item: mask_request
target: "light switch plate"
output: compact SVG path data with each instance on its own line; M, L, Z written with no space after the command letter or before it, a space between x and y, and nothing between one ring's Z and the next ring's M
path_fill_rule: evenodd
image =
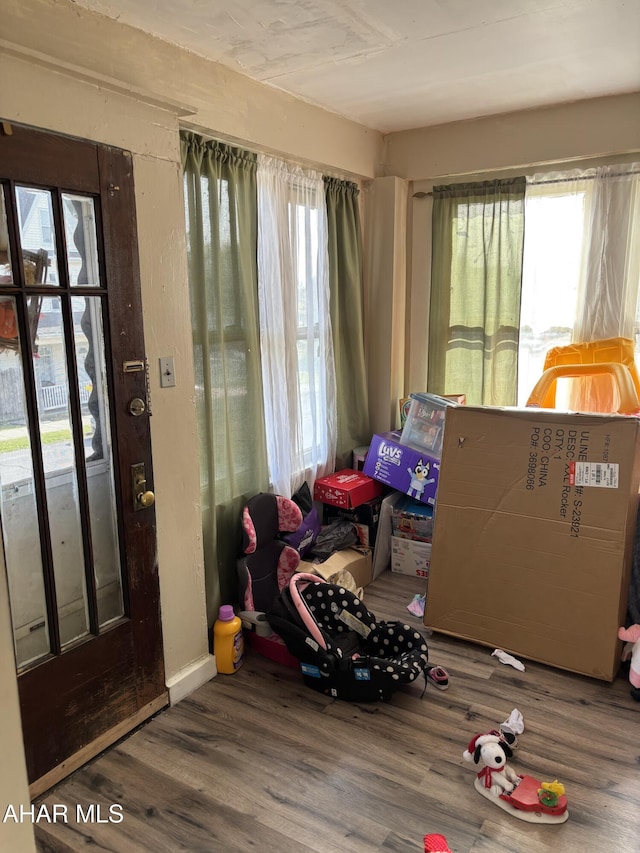
M174 364L174 359L171 355L167 357L162 357L159 359L160 371L160 387L163 388L174 387L176 383Z

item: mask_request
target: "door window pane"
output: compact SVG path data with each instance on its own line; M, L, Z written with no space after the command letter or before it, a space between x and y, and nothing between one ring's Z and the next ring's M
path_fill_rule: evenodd
M89 197L64 193L62 195L69 282L72 286L100 286L94 201Z
M88 634L89 625L83 544L77 477L69 399L69 387L61 299L55 297L47 300L49 309L41 313L37 328L37 342L50 348L54 368L47 381L40 378L36 364L36 377L39 423L46 483L46 492L57 600L61 648Z
M7 349L17 349L19 345L18 325L15 304L15 299L4 296L0 296L0 351Z
M4 187L0 185L0 284L9 284L13 283L13 277L11 265L11 260L7 222L4 191Z
M24 390L24 381L19 341L16 337L17 345L15 349L0 346L0 517L2 536L0 552L0 564L4 556L10 595L14 642L18 669L50 653L50 645L40 541L40 534L35 494L34 471ZM15 300L11 299L2 303L15 317Z
M97 297L72 298L77 369L77 381L82 413L90 521L97 596L98 622L101 627L123 615L123 604L114 473L108 401L101 299Z
M16 201L23 258L26 285L59 284L54 219L51 192L23 186L16 186Z

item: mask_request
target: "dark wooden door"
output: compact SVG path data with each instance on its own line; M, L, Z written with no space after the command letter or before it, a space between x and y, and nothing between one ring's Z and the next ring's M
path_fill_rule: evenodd
M125 151L4 123L0 132L0 511L3 548L0 554L8 579L26 756L32 794L39 793L166 703L160 617L146 367L137 251L132 156Z

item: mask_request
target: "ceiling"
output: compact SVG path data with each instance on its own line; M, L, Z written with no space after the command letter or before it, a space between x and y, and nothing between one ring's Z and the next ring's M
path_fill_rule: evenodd
M144 30L248 76L384 133L575 100L640 90L640 3L636 0L134 0L75 0L76 4Z

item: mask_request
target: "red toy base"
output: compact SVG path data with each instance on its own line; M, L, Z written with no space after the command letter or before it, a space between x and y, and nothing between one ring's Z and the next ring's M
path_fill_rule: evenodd
M435 833L437 834L429 834L424 836L424 849L425 853L452 853L446 839L443 835Z
M568 819L569 815L566 796L560 796L557 806L551 807L542 805L539 801L537 792L541 785L540 781L533 777L524 775L520 777L520 781L512 793L497 796L484 786L483 780L476 777L474 786L478 792L507 812L520 819L531 823L550 824L563 823Z

